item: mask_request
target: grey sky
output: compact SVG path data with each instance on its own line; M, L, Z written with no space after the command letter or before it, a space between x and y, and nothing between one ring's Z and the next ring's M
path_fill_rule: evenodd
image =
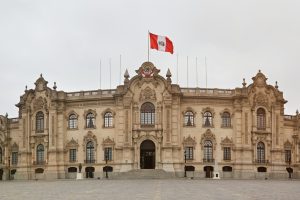
M0 114L8 113L10 117L17 117L17 109L14 105L19 102L19 96L23 94L26 85L30 88L34 88L34 83L41 72L48 82L48 86L52 87L55 80L59 90L69 91L90 90L99 89L99 60L102 59L102 89L109 89L109 57L112 61L112 88L119 84L119 56L122 55L122 75L127 67L131 76L135 75L135 71L147 58L147 31L162 35L167 35L173 42L175 50L174 55L150 50L150 60L161 70L161 74L165 76L167 68L171 69L174 84L177 80L176 67L176 54L179 54L179 84L183 87L187 86L186 57L189 56L189 87L196 87L195 58L198 57L198 65L199 87L205 87L204 57L207 56L208 72L208 88L230 88L241 87L242 79L246 78L248 84L252 82L251 78L260 70L269 78L268 83L273 85L277 79L279 85L279 89L284 92L285 99L289 101L286 105L285 114L294 114L296 110L300 108L300 86L299 82L300 50L300 0L294 0L180 0L165 1L159 0L146 1L142 0L111 0L107 1L95 0L70 1L62 0L47 1L39 0L1 0L0 5Z

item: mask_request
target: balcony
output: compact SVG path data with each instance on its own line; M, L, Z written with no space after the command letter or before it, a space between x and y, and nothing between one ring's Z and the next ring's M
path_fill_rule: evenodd
M91 164L95 163L95 160L85 160L83 161L87 164Z
M216 159L203 159L203 163L210 164L214 164L215 160Z
M45 165L47 163L44 161L33 161L33 165Z
M255 160L255 163L258 164L268 164L269 162L269 160L265 160L259 159L261 160Z

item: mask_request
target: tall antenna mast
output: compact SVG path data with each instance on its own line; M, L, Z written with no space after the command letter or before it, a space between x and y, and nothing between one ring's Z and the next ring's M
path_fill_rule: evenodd
M206 81L206 90L207 88L207 60L205 55L205 67Z
M198 88L198 73L197 60L197 56L196 58L196 85Z

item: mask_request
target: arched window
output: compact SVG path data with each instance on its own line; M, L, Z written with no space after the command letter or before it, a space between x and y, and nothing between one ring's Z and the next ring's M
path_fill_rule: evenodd
M37 147L36 154L36 158L37 164L43 164L44 162L44 146L41 144L40 143Z
M211 112L206 112L205 111L204 116L203 120L204 118L203 125L206 127L211 127L212 125L212 116Z
M113 127L113 116L111 112L106 112L104 115L104 127Z
M92 113L88 113L86 117L86 127L89 128L95 128L95 115Z
M2 148L0 146L0 165L2 162Z
M213 162L213 145L211 141L210 140L206 140L204 143L204 162Z
M43 132L44 130L44 116L43 112L39 111L36 115L36 131L39 132Z
M265 146L263 142L259 142L257 145L257 162L260 163L265 163Z
M228 112L224 112L222 115L222 127L231 127L231 118L229 113Z
M148 102L144 103L141 107L141 125L146 126L154 126L155 122L155 108L153 104Z
M76 129L77 127L77 123L78 125L77 121L78 123L77 116L75 114L71 114L69 117L68 125L69 129Z
M86 148L86 163L95 163L94 156L94 143L91 141L87 143Z
M185 111L184 120L184 125L187 126L194 126L194 116L193 112L189 111L187 111L186 113Z
M265 130L266 128L266 113L264 109L263 108L259 108L257 111L257 129L260 130Z

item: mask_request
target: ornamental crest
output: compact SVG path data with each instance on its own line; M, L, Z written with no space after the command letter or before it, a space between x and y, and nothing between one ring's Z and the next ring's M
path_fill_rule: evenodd
M149 100L156 100L156 95L155 91L150 88L151 87L146 87L145 89L141 91L140 96L140 101Z
M161 71L157 69L153 64L154 63L148 62L144 62L141 67L137 70L135 71L139 74L137 75L141 75L144 78L150 78L156 75Z

